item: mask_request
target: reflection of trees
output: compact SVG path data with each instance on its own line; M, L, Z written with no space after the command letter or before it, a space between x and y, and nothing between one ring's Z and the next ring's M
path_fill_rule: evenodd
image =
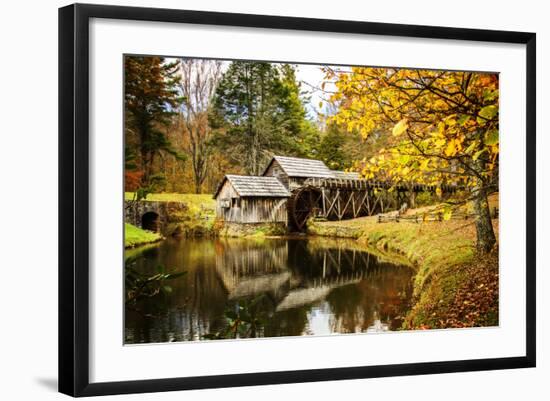
M273 337L305 334L310 324L312 306L322 306L324 313L330 313L329 325L332 332L353 332L364 331L372 324L375 313L393 329L400 326L399 316L404 314L411 291L411 272L409 268L382 262L376 257L345 241L317 240L279 240L222 239L216 240L187 240L180 242L167 241L143 254L139 262L144 272L151 271L158 262L169 268L186 270L187 274L171 283L173 294L155 305L145 304L140 309L151 312L155 308L164 311L153 318L133 315L127 310L126 321L131 324L131 342L171 341L199 339L210 333L222 332L227 325L226 312L242 301L249 301L261 296L262 301L258 305L263 323L253 335Z
M388 263L384 263L367 275L367 279L360 282L356 285L338 288L332 291L327 298L334 316L331 320L331 326L334 332L353 332L364 331L374 323L375 315L382 321L388 323L391 329L396 329L400 327L403 315L408 307L407 301L411 294L412 289L411 280L411 274L408 268L394 265Z
M177 341L199 339L202 335L211 331L213 327L219 327L223 325L223 312L226 299L225 291L220 285L214 266L214 248L212 242L199 240L174 241L166 240L156 248L146 250L138 261L136 267L145 272L153 272L156 264L161 263L170 268L177 268L186 270L187 274L171 283L173 291L171 295L162 300L155 300L155 303L144 302L139 308L145 313L138 315L127 309L126 314L127 327L131 322L131 342L144 342ZM158 312L153 316L154 311Z
M301 335L304 333L307 322L307 317L308 307L303 306L297 308L281 311L274 314L266 326L264 333L266 337L289 336L296 336Z

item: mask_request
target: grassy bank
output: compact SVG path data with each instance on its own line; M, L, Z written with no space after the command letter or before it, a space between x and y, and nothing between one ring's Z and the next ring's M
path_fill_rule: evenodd
M147 196L146 201L176 202L180 202L195 206L200 208L201 204L214 210L215 206L215 201L211 194L191 194L169 193L152 193ZM134 192L125 192L125 200L132 200L134 196Z
M173 202L184 203L187 207L185 212L179 212L170 216L170 225L168 232L176 232L186 236L208 236L214 234L215 208L215 201L210 194L190 194L168 193L154 193L148 195L144 201ZM125 192L125 200L132 200L134 197L134 192Z
M366 217L352 220L336 222L313 222L308 227L311 233L324 236L354 238L360 243L385 251L395 252L404 256L413 263L417 271L414 284L413 306L404 324L406 328L436 328L498 325L498 250L488 255L478 255L475 250L476 233L473 220L457 220L417 223L401 221L397 222L378 223L376 217ZM494 219L493 224L498 239L498 220Z
M125 222L125 248L131 248L142 245L156 242L162 239L162 237L160 234L149 231L144 230L133 225Z

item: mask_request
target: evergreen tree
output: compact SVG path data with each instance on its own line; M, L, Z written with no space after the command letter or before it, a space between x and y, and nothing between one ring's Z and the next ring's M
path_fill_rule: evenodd
M161 128L170 126L177 107L182 103L177 88L179 62L168 63L162 57L141 57L127 56L125 60L125 93L126 145L137 147L141 173L141 182L143 186L149 186L153 173L152 169L155 158L161 151L165 151L179 158L182 158L172 147L166 135Z
M327 129L322 138L319 149L319 158L324 161L329 168L337 170L342 170L345 168L350 167L351 163L350 159L346 154L344 148L347 138L346 133L339 129L337 125L331 122L327 127Z
M299 138L304 129L305 111L300 99L299 86L296 82L293 66L288 65L278 66L270 63L237 61L231 64L223 76L216 91L210 123L222 133L216 137L219 144L226 149L231 149L234 162L243 166L247 174L260 175L268 160L274 153L293 154L301 153Z

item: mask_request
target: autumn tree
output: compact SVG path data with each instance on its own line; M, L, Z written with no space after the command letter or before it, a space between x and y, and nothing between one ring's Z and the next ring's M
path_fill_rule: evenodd
M141 173L138 169L136 162L136 155L134 151L130 146L126 145L124 155L125 156L124 173L125 176L124 181L125 191L136 191L140 187L141 179Z
M166 129L172 124L174 115L181 102L177 87L179 62L167 62L161 57L147 57L127 56L124 61L125 67L125 128L126 144L130 146L135 145L139 158L142 186L150 186L153 173L153 166L156 158L162 151L178 158L183 157L171 145L166 135Z
M305 111L299 97L299 86L296 82L293 67L289 65L279 66L275 64L260 62L234 61L229 67L220 81L216 91L210 120L212 125L218 129L217 142L221 149L231 149L227 157L232 157L235 163L242 165L248 174L257 175L261 173L268 160L274 153L295 154L299 153L297 138L302 131Z
M331 99L340 107L331 120L345 127L351 132L359 132L365 139L381 130L392 132L389 144L372 157L361 161L358 165L366 178L383 179L394 184L421 183L439 186L446 184L466 188L469 200L473 201L476 216L477 246L480 252L489 252L496 242L491 220L487 196L498 189L499 122L498 118L499 102L498 78L497 74L466 72L353 67L351 71L340 71L330 68L325 69L327 80L335 80L337 90Z
M208 119L208 114L212 99L222 74L222 62L204 59L180 59L181 80L179 84L183 98L180 110L183 123L183 133L186 137L185 146L186 151L189 155L193 172L193 180L195 193L201 193L203 184L206 178L212 154L211 137L212 131Z

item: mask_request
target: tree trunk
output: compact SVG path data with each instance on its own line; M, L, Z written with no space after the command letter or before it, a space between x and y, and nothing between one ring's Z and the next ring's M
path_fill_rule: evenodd
M491 251L496 243L496 239L492 224L489 205L488 203L486 190L480 185L477 189L476 187L477 195L474 201L474 209L476 216L477 249L480 253L487 253Z
M410 186L409 189L408 193L409 197L409 204L408 206L411 210L412 209L416 208L416 194L414 191L414 190L413 186Z
M195 192L195 194L199 194L201 193L202 185L201 172L199 164L199 155L197 155L198 157L194 156L192 160L194 188Z
M148 185L149 181L149 170L148 155L148 151L142 146L140 150L141 160L141 168L142 172L141 181L141 185L142 187L146 187Z
M202 183L199 177L195 176L194 183L195 190L195 194L201 194L202 190Z

